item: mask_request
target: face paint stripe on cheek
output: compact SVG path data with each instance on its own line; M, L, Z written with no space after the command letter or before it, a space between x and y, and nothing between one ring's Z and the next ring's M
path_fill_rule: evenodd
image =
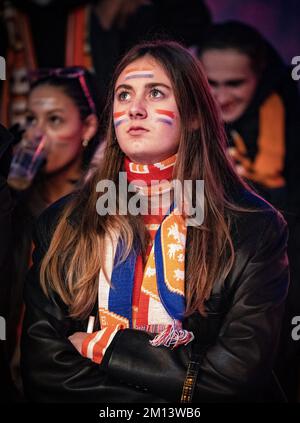
M171 126L175 117L175 113L171 111L162 109L156 109L155 112L160 116L158 117L157 117L156 121L159 122L165 123Z
M122 112L117 112L113 113L114 120L115 119L116 119L124 115L125 115L126 112L124 111L120 111Z
M165 123L171 126L173 125L173 122L172 121L167 119L168 118L158 118L157 117L156 122L160 122Z
M125 116L125 112L124 111L122 112L116 112L113 114L114 118L114 123L115 127L117 127L121 125L123 123L128 122L129 119Z

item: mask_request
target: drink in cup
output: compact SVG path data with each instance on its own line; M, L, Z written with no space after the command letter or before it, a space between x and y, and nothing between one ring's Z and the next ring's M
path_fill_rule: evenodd
M13 156L8 177L8 184L16 190L23 190L28 189L36 175L45 162L46 156L45 145L47 136L43 135L30 140L24 138L17 147Z

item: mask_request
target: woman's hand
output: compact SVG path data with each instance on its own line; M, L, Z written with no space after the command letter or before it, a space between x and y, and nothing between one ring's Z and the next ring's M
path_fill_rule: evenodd
M81 355L82 355L82 345L86 337L90 335L89 334L85 332L75 332L74 334L67 338L69 339L69 340Z

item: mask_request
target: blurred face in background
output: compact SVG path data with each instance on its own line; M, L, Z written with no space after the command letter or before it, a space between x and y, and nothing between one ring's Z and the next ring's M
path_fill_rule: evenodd
M250 57L234 49L211 49L204 51L200 59L202 63L214 96L220 108L223 120L227 123L233 122L242 116L246 110L254 96L258 82L258 77L252 69Z
M53 173L65 168L77 160L81 162L83 149L82 142L85 138L86 126L84 122L82 122L78 108L72 99L64 93L62 89L48 85L42 85L33 89L29 96L27 116L27 128L25 136L29 140L38 137L46 136L46 147L47 161L44 170L45 173Z

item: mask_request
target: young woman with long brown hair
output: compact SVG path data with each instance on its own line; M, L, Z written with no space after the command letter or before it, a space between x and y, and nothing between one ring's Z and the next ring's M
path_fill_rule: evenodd
M26 308L23 336L22 356L24 385L28 398L35 401L68 402L94 402L251 401L268 399L274 390L272 370L288 282L288 268L286 256L286 225L280 214L259 197L252 193L236 174L226 155L224 132L205 78L198 61L184 48L173 42L155 42L135 46L122 60L116 70L108 103L108 116L105 154L101 167L79 190L50 207L37 222L33 263L25 290ZM204 222L191 220L185 206L188 201L201 206L201 196L196 188L190 195L177 196L175 182L192 181L192 188L204 180ZM136 194L143 206L155 203L156 207L139 210L138 201L132 206ZM121 174L126 176L126 194L120 181ZM90 316L97 317L92 330ZM111 198L117 199L114 208Z

